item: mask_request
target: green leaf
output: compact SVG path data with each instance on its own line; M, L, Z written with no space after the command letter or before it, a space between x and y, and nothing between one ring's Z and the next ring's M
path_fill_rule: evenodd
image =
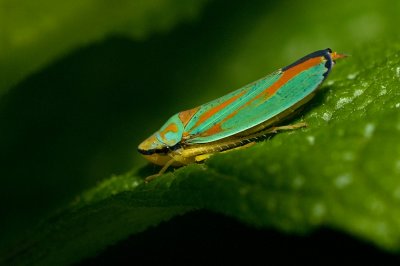
M279 134L250 148L216 155L202 165L190 165L168 173L147 184L142 179L152 171L144 169L113 177L84 193L73 204L46 220L29 235L23 245L16 245L5 262L10 263L67 264L93 254L111 243L190 210L202 208L226 214L258 227L272 227L283 231L302 234L322 226L333 228L370 241L384 249L400 251L400 146L398 140L400 129L400 59L398 52L400 45L379 43L374 46L364 47L362 58L352 57L337 63L330 77L314 100L309 104L302 119L309 124L308 128ZM386 51L384 55L380 52L384 46Z
M179 3L172 0L152 0L120 1L116 4L108 1L96 1L92 0L56 2L45 0L39 0L34 2L26 1L0 0L0 71L1 75L0 82L0 96L12 86L36 70L72 50L96 41L101 40L110 35L125 35L135 39L143 40L156 32L165 32L181 21L192 20L196 17L206 1L202 0Z

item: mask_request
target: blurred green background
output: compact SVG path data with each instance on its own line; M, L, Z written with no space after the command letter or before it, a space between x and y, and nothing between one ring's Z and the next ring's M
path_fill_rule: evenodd
M363 49L380 41L398 41L400 2L395 0L333 1L242 1L204 0L182 1L165 0L133 1L75 1L57 2L45 0L35 1L0 0L0 217L0 246L7 246L40 220L72 201L83 191L94 186L105 179L148 164L135 152L138 143L153 132L173 113L196 106L241 86L294 61L310 52L329 47L337 51L352 54L356 61L363 56Z

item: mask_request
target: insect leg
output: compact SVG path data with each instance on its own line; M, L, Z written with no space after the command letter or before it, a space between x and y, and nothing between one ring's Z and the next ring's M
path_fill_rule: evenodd
M280 126L272 127L265 131L266 134L271 133L277 133L278 131L289 130L293 130L305 127L307 127L307 123L303 122L299 122L301 123L298 123L291 125Z
M151 175L145 178L145 183L147 183L153 180L164 173L176 160L172 157L161 169L157 174Z
M203 161L209 158L213 155L215 154L213 153L207 153L209 154L205 154L199 155L195 157L195 161L198 163Z
M227 145L228 149L222 151L217 153L222 153L229 152L234 150L238 150L247 148L255 144L257 142L253 141L248 143L247 143L241 146L236 147L232 148L230 148ZM209 153L198 155L195 158L195 160L197 163L202 162L208 159L217 152L213 153Z

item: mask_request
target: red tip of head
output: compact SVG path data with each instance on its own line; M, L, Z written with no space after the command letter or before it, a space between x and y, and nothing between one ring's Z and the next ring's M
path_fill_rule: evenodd
M344 54L340 54L336 52L332 52L331 55L332 60L340 59L341 58L345 58L349 56L349 55Z

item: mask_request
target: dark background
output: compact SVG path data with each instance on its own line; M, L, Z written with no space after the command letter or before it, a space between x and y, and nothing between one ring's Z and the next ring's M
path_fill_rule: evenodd
M118 264L127 265L137 261L148 264L159 264L214 265L219 264L250 265L356 265L360 264L369 265L399 265L400 257L396 255L377 250L374 246L339 232L326 228L318 230L307 236L299 236L283 234L272 230L259 230L253 227L244 225L230 218L217 214L204 211L198 211L173 219L167 223L163 223L156 228L150 229L145 232L132 236L128 239L108 248L96 257L84 260L78 265L113 265Z

